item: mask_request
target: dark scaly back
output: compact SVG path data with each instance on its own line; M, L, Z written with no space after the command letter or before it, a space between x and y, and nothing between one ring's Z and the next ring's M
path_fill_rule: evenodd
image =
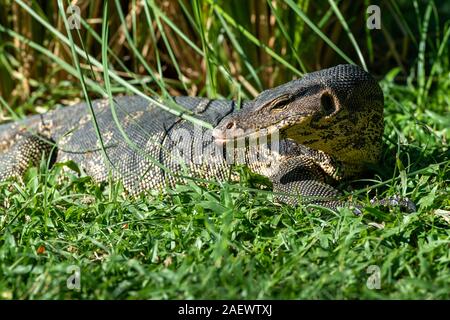
M168 184L173 184L176 180L173 174L210 178L224 176L227 170L227 166L216 164L211 158L209 162L197 163L191 158L195 155L182 152L186 150L194 151L196 144L200 144L201 152L206 148L200 143L203 136L209 137L206 130L170 113L163 111L144 98L137 96L115 97L116 112L119 122L129 141L122 134L113 118L111 109L107 100L96 100L94 104L99 128L102 136L109 162L105 162L99 145L97 136L90 115L87 113L80 119L76 129L66 135L62 135L57 139L59 148L58 161L72 160L82 165L89 175L93 177L98 181L104 181L108 179L108 170L112 169L113 175L122 180L125 187L129 192L136 194L144 190L161 188ZM224 117L234 110L234 102L226 100L211 100L204 98L182 97L176 97L175 101L187 109L191 110L196 118L215 125ZM205 144L213 144L211 137ZM188 164L185 169L184 163Z

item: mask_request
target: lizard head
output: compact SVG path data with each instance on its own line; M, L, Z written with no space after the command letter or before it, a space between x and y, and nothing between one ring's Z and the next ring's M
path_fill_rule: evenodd
M240 110L224 118L213 131L213 136L218 143L244 138L267 136L277 132L282 139L291 139L298 143L314 149L323 151L341 161L356 163L360 162L373 163L378 160L381 150L381 138L383 131L383 93L376 81L369 74L359 67L354 65L339 65L331 68L307 74L303 78L292 81L272 89L264 91Z

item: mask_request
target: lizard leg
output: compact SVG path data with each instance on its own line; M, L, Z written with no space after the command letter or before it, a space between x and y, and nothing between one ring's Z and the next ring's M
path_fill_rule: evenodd
M273 190L275 194L275 200L281 202L292 205L298 205L300 200L308 203L320 205L334 210L340 207L347 207L352 209L355 214L361 214L362 206L353 202L341 199L341 195L339 191L326 182L326 176L319 166L302 157L294 157L282 163L279 168L277 175L271 179L273 184ZM411 200L405 197L394 196L382 199L374 198L370 201L371 205L380 207L386 210L397 208L404 212L409 213L416 211L416 206Z
M379 199L375 197L370 200L371 205L389 209L390 208L392 209L396 207L399 207L401 211L408 213L416 212L417 210L415 203L410 200L410 199L406 197L402 197L398 195L393 195L393 196L381 199Z
M320 167L307 158L301 157L294 157L281 163L276 175L271 178L276 201L292 205L299 205L299 200L306 204L308 203L320 205L331 209L335 209L339 207L349 207L350 205L345 201L341 200L339 191L326 182L326 175Z
M308 180L299 180L286 183L273 183L273 190L275 194L275 199L277 202L281 202L292 205L298 205L300 201L306 204L317 204L334 210L340 207L345 207L349 205L345 201L339 200L339 192L331 186L322 182L315 180Z
M51 156L53 146L52 145L47 138L35 134L27 133L17 133L15 140L11 147L0 154L0 182L12 177L21 177L29 167L38 165L43 157L46 159Z

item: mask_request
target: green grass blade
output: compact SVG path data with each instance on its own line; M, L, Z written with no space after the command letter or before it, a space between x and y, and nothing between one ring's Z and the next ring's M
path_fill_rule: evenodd
M347 62L351 64L355 64L355 62L351 59L322 32L308 17L300 8L300 7L291 0L285 0L286 2L295 12L313 31L337 53Z
M221 15L217 15L224 29L234 48L237 52L241 58L245 66L250 73L251 77L255 82L260 92L264 89L261 82L257 74L257 72L253 66L250 62L247 56L238 41L226 22ZM254 88L250 88L249 92L250 90L254 95L256 91Z
M302 73L274 51L266 45L262 43L252 34L241 25L236 22L233 17L226 13L217 3L212 0L206 0L214 7L216 14L220 14L228 23L237 29L249 40L256 45L264 50L268 54L273 58L297 75L301 77Z
M128 31L124 15L121 6L120 1L115 0L116 9L118 14L125 37L127 40L127 42L135 56L138 60L144 67L147 73L158 86L166 97L170 97L169 93L168 93L164 84L161 77L159 79L154 76L154 72L135 45L135 42Z
M205 57L203 51L191 40L171 21L157 6L152 7L152 8L156 16L160 17L162 21L163 21L179 36L198 54L206 59L211 57ZM239 83L235 80L227 69L223 65L216 61L212 60L211 63L214 63L217 68L221 72L225 79L229 80L234 87L240 87Z
M293 45L293 42L288 33L283 23L280 10L275 9L273 5L271 0L267 0L267 4L268 4L275 17L277 23L279 27L282 34L288 43L292 51L295 58L301 69L303 73L304 73L308 72L303 62L298 53L298 52L297 48Z
M167 172L171 172L168 168L162 164L153 157L145 153L131 140L121 124L117 115L114 98L111 91L111 83L109 74L108 57L108 37L109 31L108 22L108 4L109 3L105 2L103 10L102 40L102 60L104 77L105 89L108 94L109 104L113 118L117 128L124 139L127 143L134 151L143 156L154 164L159 168ZM143 179L145 175L141 177Z
M417 73L418 89L417 104L420 108L422 106L424 96L426 81L425 76L425 53L427 37L427 33L432 10L432 5L433 4L429 3L426 9L424 16L423 23L421 26L421 35L419 45Z
M330 4L330 5L344 29L351 42L354 47L362 66L365 71L368 71L366 63L358 44L351 31L342 14L339 9L334 0L328 0Z
M159 50L157 50L157 42L151 16L147 1L143 1L145 16L149 30L150 30L150 39L153 45L155 54L156 63L158 72L160 79L163 79L163 75L161 61L159 53Z
M424 100L428 94L432 84L433 80L436 75L437 74L439 65L442 63L443 53L446 48L448 52L448 46L450 34L450 25L447 27L443 37L437 53L431 68L430 73L428 77L424 92ZM450 73L448 70L447 74L447 78L449 77Z
M20 118L17 114L8 104L0 94L0 105L2 105L7 111L10 114L14 121L20 120Z
M175 69L179 79L185 91L188 91L188 89L185 82L185 78L181 70L177 60L170 45L170 43L164 30L164 27L162 26L159 13L161 12L157 5L155 4L154 0L147 0L149 3L149 5L152 9L155 14L155 20L157 24L159 31L169 55L170 58L172 62L172 64Z
M207 38L207 33L204 27L204 17L202 13L201 6L199 0L193 0L192 4L193 6L194 15L196 22L198 26L203 52L203 56L207 58L205 59L206 63L206 87L209 97L215 97L217 93L216 83L214 73L214 66L209 58L213 54L210 50L207 41L206 36Z
M104 162L108 167L112 164L106 151L105 146L97 120L93 106L89 97L87 88L86 84L84 80L84 75L83 75L75 48L74 43L64 7L62 1L64 0L58 0L58 6L60 15L63 19L67 34L71 45L70 46L72 54L73 61L79 74L80 83L82 88L83 93L92 119L94 128L100 145L102 154L105 160Z

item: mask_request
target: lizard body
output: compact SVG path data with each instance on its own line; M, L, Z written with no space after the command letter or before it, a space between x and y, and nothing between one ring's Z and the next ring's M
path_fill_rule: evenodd
M175 102L192 111L194 116L215 126L213 131L196 126L181 118L163 111L142 97L126 96L114 98L117 122L107 100L94 100L93 107L103 143L103 150L87 106L83 103L30 117L21 121L0 125L0 181L23 174L27 167L37 164L43 155L48 157L53 149L54 162L74 161L97 181L106 181L111 171L114 178L121 180L126 190L133 194L174 184L186 177L205 179L224 180L228 178L231 164L240 163L247 165L252 171L266 176L272 181L274 192L281 193L277 200L295 205L301 197L319 198L313 202L332 208L347 205L338 198L339 192L332 186L337 182L358 176L368 164L376 163L380 158L383 127L383 93L374 79L365 71L355 65L341 65L308 74L302 78L263 92L258 97L239 106L234 101L187 97L175 97Z

